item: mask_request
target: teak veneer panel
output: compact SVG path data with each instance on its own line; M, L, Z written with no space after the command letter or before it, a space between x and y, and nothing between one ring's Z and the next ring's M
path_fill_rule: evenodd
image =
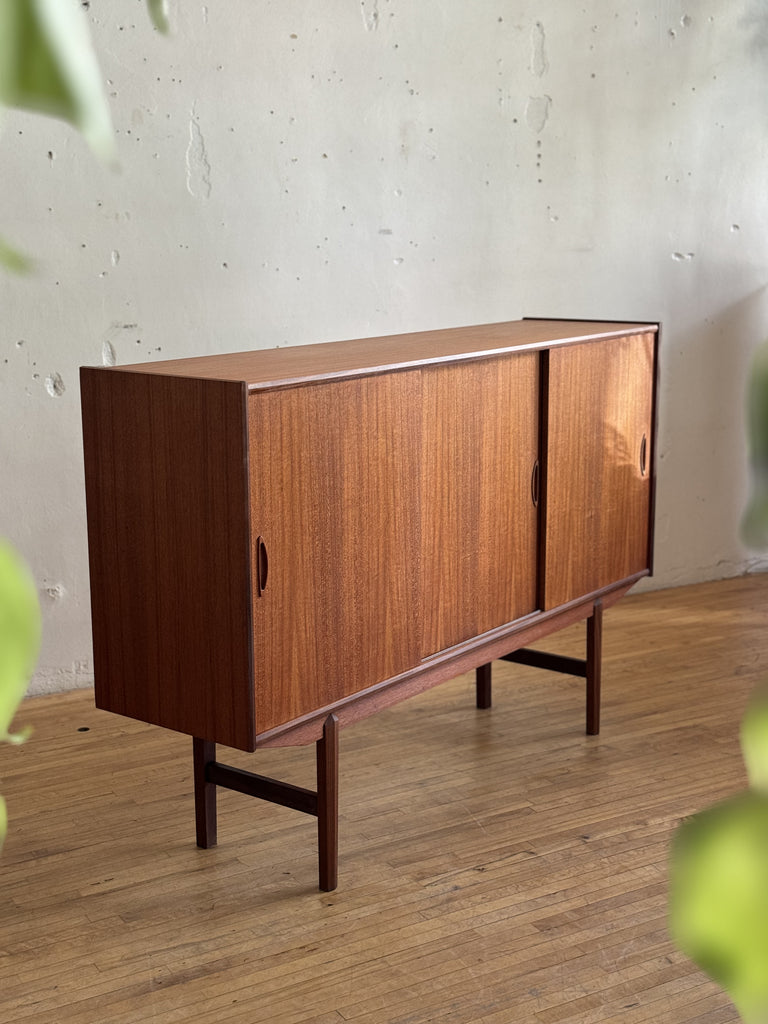
M420 661L421 645L418 581L421 537L412 513L420 504L421 383L419 370L253 394L248 398L251 478L250 487L253 532L262 536L270 557L267 585L261 596L254 592L253 634L257 732L264 732L403 672Z
M230 745L247 749L253 745L251 670L250 554L244 413L246 393L243 384L81 370L96 699L98 707L195 735L213 731Z
M424 441L422 467L422 496L424 656L446 649L536 610L537 509L532 496L532 479L538 458L538 352L491 358L467 364L458 375L453 366L433 366L423 369Z
M548 353L548 386L547 443L545 608L551 609L650 568L650 550L655 342L654 334L648 333L556 349Z

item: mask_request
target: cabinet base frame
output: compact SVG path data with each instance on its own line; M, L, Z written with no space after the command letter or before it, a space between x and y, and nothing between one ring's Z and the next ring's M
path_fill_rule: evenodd
M340 719L335 713L329 713L323 721L322 734L316 741L317 791L310 790L223 764L216 760L216 742L193 738L193 755L197 845L202 848L214 847L217 842L216 788L221 787L294 809L318 818L318 871L320 892L332 892L338 885L338 835L339 745ZM524 648L496 655L496 660L503 660L586 678L586 731L588 735L598 735L600 723L603 599L597 597L591 604L591 613L586 619L586 658L580 659ZM478 708L485 709L492 707L492 664L488 662L476 667L476 695ZM614 600L629 587L625 587L609 596Z
M322 737L316 741L317 792L220 763L216 759L216 746L214 742L194 737L193 742L193 756L197 846L210 849L217 844L216 788L221 787L305 813L318 818L319 890L327 892L336 889L338 880L338 820L339 730L337 717L331 713L325 720Z
M601 667L603 602L598 599L593 606L592 614L587 618L586 645L586 656L584 660L527 648L522 648L500 656L499 660L507 661L584 678L586 679L586 735L598 735L600 727ZM491 663L478 666L476 673L476 705L478 709L489 709L492 705L492 686Z

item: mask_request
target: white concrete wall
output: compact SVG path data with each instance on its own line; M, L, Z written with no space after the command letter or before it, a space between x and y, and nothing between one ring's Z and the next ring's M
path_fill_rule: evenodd
M768 14L760 0L637 3L543 0L174 0L172 39L151 32L142 0L92 0L89 13L109 88L122 166L119 174L98 165L71 129L44 119L9 114L0 148L0 231L40 259L39 273L26 280L0 275L0 531L15 540L34 567L45 608L45 642L35 690L83 685L91 679L87 565L77 366L320 341L539 315L663 320L656 585L666 586L741 573L768 565L742 549L736 531L746 492L742 396L749 353L767 334Z

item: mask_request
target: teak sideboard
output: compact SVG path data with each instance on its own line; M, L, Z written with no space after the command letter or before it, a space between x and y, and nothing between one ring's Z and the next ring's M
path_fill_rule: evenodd
M82 368L81 379L96 701L100 708L192 735L198 845L216 843L216 787L227 787L301 810L318 818L320 889L337 886L338 734L340 727L461 673L476 669L477 707L491 707L491 661L502 658L586 677L588 734L599 731L601 612L651 571L658 324L530 320L422 333L112 367ZM317 746L318 790L302 789L217 762L216 743L244 750L314 742ZM584 660L529 650L526 645L579 620L588 622Z

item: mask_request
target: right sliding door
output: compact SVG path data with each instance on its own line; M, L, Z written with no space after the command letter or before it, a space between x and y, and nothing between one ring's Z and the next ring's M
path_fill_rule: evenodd
M554 348L548 354L546 517L542 604L545 609L553 608L650 569L650 551L655 334L646 333Z

